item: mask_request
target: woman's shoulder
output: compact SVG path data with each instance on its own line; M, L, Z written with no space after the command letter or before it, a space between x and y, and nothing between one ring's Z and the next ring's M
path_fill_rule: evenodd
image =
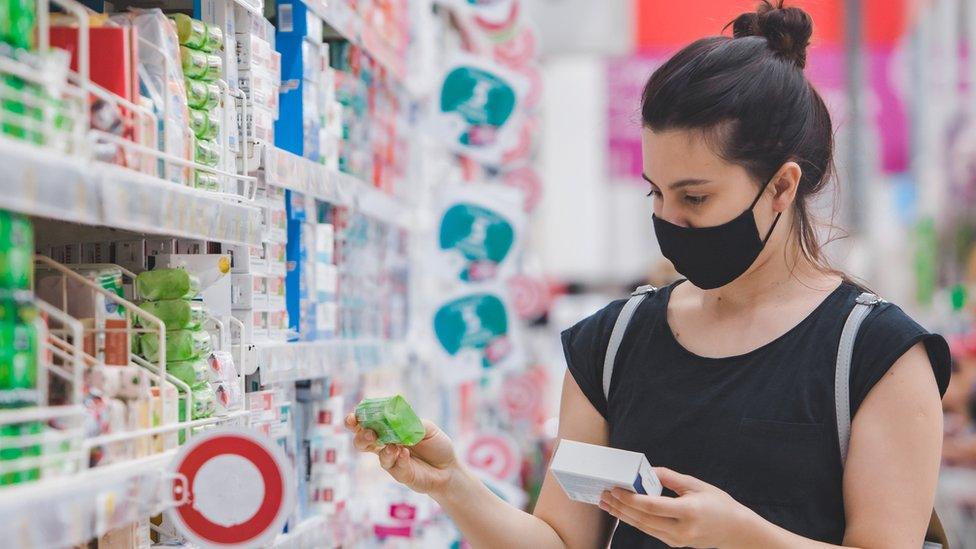
M943 395L948 385L951 370L949 349L946 341L941 335L929 331L895 303L882 299L873 306L861 325L854 343L852 366L852 405L856 409L873 386L884 376L894 363L916 344L923 344L941 393ZM854 301L864 290L856 285L850 284L852 297L850 307L854 307Z

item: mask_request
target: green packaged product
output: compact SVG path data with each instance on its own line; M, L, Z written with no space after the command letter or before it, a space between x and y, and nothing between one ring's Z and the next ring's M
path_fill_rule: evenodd
M209 332L202 330L175 330L166 332L166 361L185 361L209 355L212 350L212 344ZM140 335L140 343L142 355L149 361L155 361L159 359L159 338L157 334L148 333Z
M37 387L38 334L34 323L37 316L37 310L33 305L27 302L22 303L11 299L2 299L0 303L0 408L11 408L38 405L39 398Z
M359 403L355 411L356 420L365 428L372 430L376 433L379 442L383 444L396 444L410 446L417 444L424 438L426 430L423 424L409 404L401 395L390 397L366 399Z
M201 327L206 318L206 310L202 302L183 299L169 299L157 301L147 301L139 304L140 308L163 322L167 330L181 330L186 329L195 330Z
M208 374L209 366L206 359L194 359L192 360L167 362L167 372L192 387L204 382L208 379Z
M222 51L224 46L223 33L219 27L207 25L206 32L206 41L203 48L204 49L209 52Z
M202 419L212 416L216 408L216 398L215 393L210 383L205 382L192 387L193 407L191 416L193 420Z
M192 79L200 79L204 77L208 68L208 54L205 52L189 48L185 46L180 46L181 62L185 77Z
M201 189L212 191L222 191L219 178L214 174L198 171L195 176L195 187Z
M217 146L215 142L211 140L197 139L195 143L194 156L196 162L211 167L216 166L219 160L219 156Z
M200 79L211 82L217 80L221 77L223 65L221 57L216 54L206 54L205 67Z
M0 462L10 461L27 458L35 458L41 455L41 444L22 444L21 437L33 437L42 433L44 428L43 424L39 422L28 422L17 424L7 424L0 427ZM40 468L35 466L7 472L0 476L0 485L10 485L40 479Z
M5 98L0 103L0 107L3 111L2 116L2 133L23 140L26 136L25 123L27 110L24 102L19 99L20 95L18 92L23 92L26 86L24 80L12 75L4 74L0 83L4 89L1 95Z
M29 289L33 279L34 267L34 240L33 225L28 217L0 209L0 290L13 289Z
M220 89L218 85L212 82L206 82L198 80L186 79L186 84L188 105L192 108L199 109L212 109L220 104Z
M156 269L140 273L136 278L136 287L140 296L147 301L154 301L195 297L199 292L199 280L182 268L170 268L166 269Z
M190 108L190 128L198 139L211 140L216 138L220 127L219 114L217 110L211 110Z
M201 21L192 18L184 14L176 14L169 16L174 20L180 45L193 49L203 49L207 40L207 25Z
M2 26L3 33L2 40L17 48L33 49L35 45L36 3L32 0L4 0L0 8L6 8L4 15L8 18Z

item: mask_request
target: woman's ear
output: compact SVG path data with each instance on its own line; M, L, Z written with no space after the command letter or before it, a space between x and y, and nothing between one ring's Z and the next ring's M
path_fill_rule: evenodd
M796 195L799 183L802 177L802 170L798 163L791 161L785 163L776 174L771 181L770 187L772 188L773 196L773 205L774 211L779 212L786 211L792 204Z

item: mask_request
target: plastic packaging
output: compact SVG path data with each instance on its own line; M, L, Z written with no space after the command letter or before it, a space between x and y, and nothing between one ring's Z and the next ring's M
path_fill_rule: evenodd
M0 210L0 289L28 289L33 279L34 265L33 253L34 249L34 238L32 222L25 216L9 212L4 210Z
M212 344L209 332L202 330L177 330L166 332L166 361L185 361L207 356L212 350ZM140 336L142 354L148 361L156 361L159 357L159 338L157 334L149 333Z
M153 301L194 297L199 293L199 282L197 278L181 268L156 269L140 273L136 279L137 291L142 298L148 301Z
M219 152L216 144L213 140L198 139L195 144L195 161L206 166L216 166L219 160Z
M205 44L203 49L210 52L220 51L223 50L224 44L224 40L223 33L219 27L207 25L206 31L207 35Z
M397 444L411 446L416 444L423 440L426 430L422 422L405 399L401 395L396 396L363 400L356 408L355 413L357 420L364 428L373 430L376 434L379 442L383 444Z
M193 404L192 414L191 416L193 420L206 418L212 416L216 409L216 398L214 390L209 383L202 383L192 388Z
M187 101L190 107L198 109L211 109L217 106L220 101L220 88L215 83L189 79L186 80L187 92Z
M208 68L208 54L204 52L186 47L181 45L180 49L181 63L185 77L193 79L199 79L204 77Z
M208 365L206 359L194 359L192 360L167 362L167 372L192 387L196 386L208 380Z
M194 330L201 327L206 318L206 311L202 302L182 299L170 299L166 300L141 302L139 308L160 319L165 325L167 330L181 330L185 329Z
M184 14L179 13L171 16L175 23L178 37L180 45L193 49L203 49L207 41L207 25L201 21L192 18Z
M198 139L211 140L216 138L220 127L219 113L217 110L195 109L190 109L190 127Z
M0 8L5 9L5 20L0 23L0 32L2 32L2 40L17 48L33 49L35 44L36 4L33 0L5 0Z
M200 171L197 171L195 178L195 188L218 192L222 190L220 181L217 175Z
M206 58L204 71L200 78L206 81L217 81L221 76L223 68L223 63L221 57L216 54L208 54Z
M0 303L0 408L9 408L38 405L37 379L38 335L34 322L38 311L29 302L21 302L10 299L2 299Z

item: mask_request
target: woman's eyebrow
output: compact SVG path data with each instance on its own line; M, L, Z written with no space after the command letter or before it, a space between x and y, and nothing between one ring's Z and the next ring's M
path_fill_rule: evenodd
M676 190L687 187L708 183L711 181L704 179L685 179L670 184L668 187L672 190ZM658 186L646 174L642 173L641 176L647 182L653 185Z

